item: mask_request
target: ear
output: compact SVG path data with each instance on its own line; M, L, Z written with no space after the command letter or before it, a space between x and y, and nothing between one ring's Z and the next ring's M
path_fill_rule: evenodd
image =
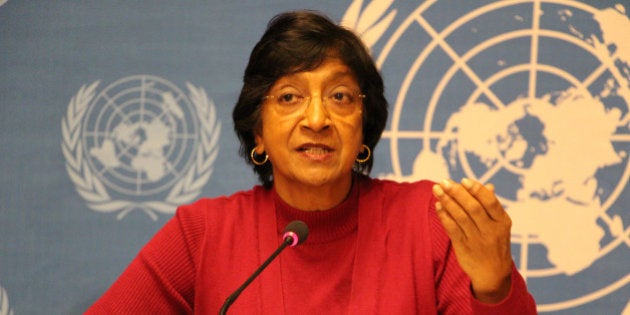
M257 154L262 154L264 151L265 153L263 138L260 132L256 132L255 135L256 151Z

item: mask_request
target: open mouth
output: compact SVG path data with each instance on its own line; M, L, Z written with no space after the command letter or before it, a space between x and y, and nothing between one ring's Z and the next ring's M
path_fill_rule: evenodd
M325 146L321 145L305 145L298 148L298 152L303 152L308 154L317 155L327 154L333 151L330 147Z

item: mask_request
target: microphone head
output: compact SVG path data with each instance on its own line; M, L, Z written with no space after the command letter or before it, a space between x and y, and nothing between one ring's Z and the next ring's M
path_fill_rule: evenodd
M303 243L307 238L309 231L307 226L304 222L297 220L291 222L286 226L284 231L283 238L288 244L290 246L296 246Z

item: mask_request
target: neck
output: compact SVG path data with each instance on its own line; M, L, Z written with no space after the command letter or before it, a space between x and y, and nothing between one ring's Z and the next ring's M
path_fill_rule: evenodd
M347 197L352 186L352 174L343 178L334 184L328 183L321 185L307 185L274 181L274 186L279 197L290 206L305 211L318 211L330 209L343 202Z

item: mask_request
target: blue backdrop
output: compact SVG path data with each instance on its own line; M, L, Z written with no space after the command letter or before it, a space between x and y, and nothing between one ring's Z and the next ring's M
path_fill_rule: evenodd
M232 131L231 110L241 86L241 78L250 50L261 36L269 19L279 12L297 9L317 9L361 33L385 78L391 114L384 136L376 151L376 162L372 175L401 181L469 177L496 184L497 192L514 221L512 254L543 314L630 314L630 189L627 182L630 176L630 38L630 1L511 0L499 1L349 1L36 1L0 0L0 314L80 314L109 287L145 242L171 217L177 205L201 198L228 194L256 185L256 177L237 155L238 143Z

